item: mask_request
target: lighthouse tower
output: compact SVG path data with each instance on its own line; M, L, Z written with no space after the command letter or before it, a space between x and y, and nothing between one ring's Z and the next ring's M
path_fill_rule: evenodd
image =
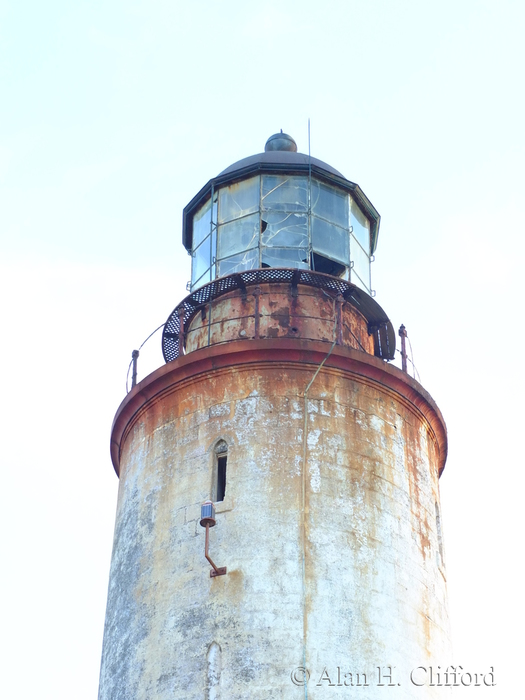
M445 689L432 684L431 673L450 661L445 576L438 481L447 455L446 427L437 405L421 385L388 361L395 357L395 334L391 323L371 291L370 266L377 244L380 216L363 191L328 164L298 152L294 139L281 133L268 138L264 152L236 162L207 183L183 210L183 243L192 258L190 293L166 320L162 341L166 363L132 388L116 412L111 435L111 456L120 481L102 658L99 700L228 700L335 697L334 692L366 700L381 698L442 698Z

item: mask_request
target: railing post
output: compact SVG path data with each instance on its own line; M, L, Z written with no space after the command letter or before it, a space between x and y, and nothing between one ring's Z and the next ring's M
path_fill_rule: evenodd
M342 310L344 299L342 295L339 293L336 299L337 307L337 318L336 322L337 324L336 333L337 344L342 346L343 342L343 319Z
M212 308L212 301L211 298L209 303L208 324L208 346L210 346L211 342L211 328Z
M255 301L255 307L254 314L255 318L254 331L254 335L255 339L259 339L260 335L260 326L259 303L259 298L261 293L261 289L258 284L254 289L253 293Z
M136 385L137 381L137 362L139 355L139 350L133 350L132 353L132 368L133 366L132 375L132 388Z
M401 338L401 348L402 366L402 370L407 374L407 363L406 342L407 332L405 326L402 324L399 329L398 333Z
M184 354L184 343L185 339L184 332L184 309L182 306L179 310L179 358Z

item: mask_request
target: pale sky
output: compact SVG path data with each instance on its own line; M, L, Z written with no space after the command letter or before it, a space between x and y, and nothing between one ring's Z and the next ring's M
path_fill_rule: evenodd
M497 687L458 689L458 697L503 700L523 693L523 429L520 407L523 394L523 239L525 5L517 0L396 0L353 0L238 2L143 0L0 0L0 290L2 302L1 381L2 475L0 518L3 557L0 697L12 700L89 700L96 698L117 490L108 448L111 422L124 393L130 354L184 297L191 264L181 242L182 209L208 180L237 159L262 151L267 137L283 128L307 152L307 122L311 118L311 152L359 184L383 217L371 283L396 328L406 325L422 383L438 402L449 428L449 458L441 482L443 518L454 662L475 673L494 669ZM144 347L139 366L141 377L162 363L159 333Z

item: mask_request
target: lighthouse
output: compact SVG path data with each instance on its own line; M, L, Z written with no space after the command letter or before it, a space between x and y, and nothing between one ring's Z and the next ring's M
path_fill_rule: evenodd
M377 247L380 215L360 187L327 163L298 151L294 138L279 132L268 139L263 152L238 161L207 182L183 211L183 244L192 258L189 294L174 309L163 328L162 347L166 363L133 387L118 408L111 431L111 458L120 481L102 657L99 700L224 700L349 697L442 698L445 689L426 681L450 660L445 566L438 485L447 454L446 428L441 413L429 393L406 372L389 363L395 357L396 333L371 288L370 266Z

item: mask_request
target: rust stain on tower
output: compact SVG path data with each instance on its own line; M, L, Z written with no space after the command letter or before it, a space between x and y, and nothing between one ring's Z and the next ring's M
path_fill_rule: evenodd
M191 293L176 307L163 328L163 350L166 364L135 385L117 410L111 434L111 456L120 482L100 684L100 700L125 700L273 697L326 697L326 688L312 681L324 670L341 668L369 679L369 698L375 698L376 667L396 667L403 685L390 688L392 697L421 698L408 680L411 668L449 660L448 617L440 525L438 479L446 460L447 432L439 408L419 383L392 364L396 337L389 318L371 294L370 261L377 244L380 216L360 188L324 162L297 152L294 140L276 133L263 152L232 165L205 185L184 210L183 242L192 256ZM210 551L222 574L214 576L204 555L201 503L215 501L214 527L209 528ZM425 698L438 698L437 689L428 688ZM293 670L307 668L298 682Z

